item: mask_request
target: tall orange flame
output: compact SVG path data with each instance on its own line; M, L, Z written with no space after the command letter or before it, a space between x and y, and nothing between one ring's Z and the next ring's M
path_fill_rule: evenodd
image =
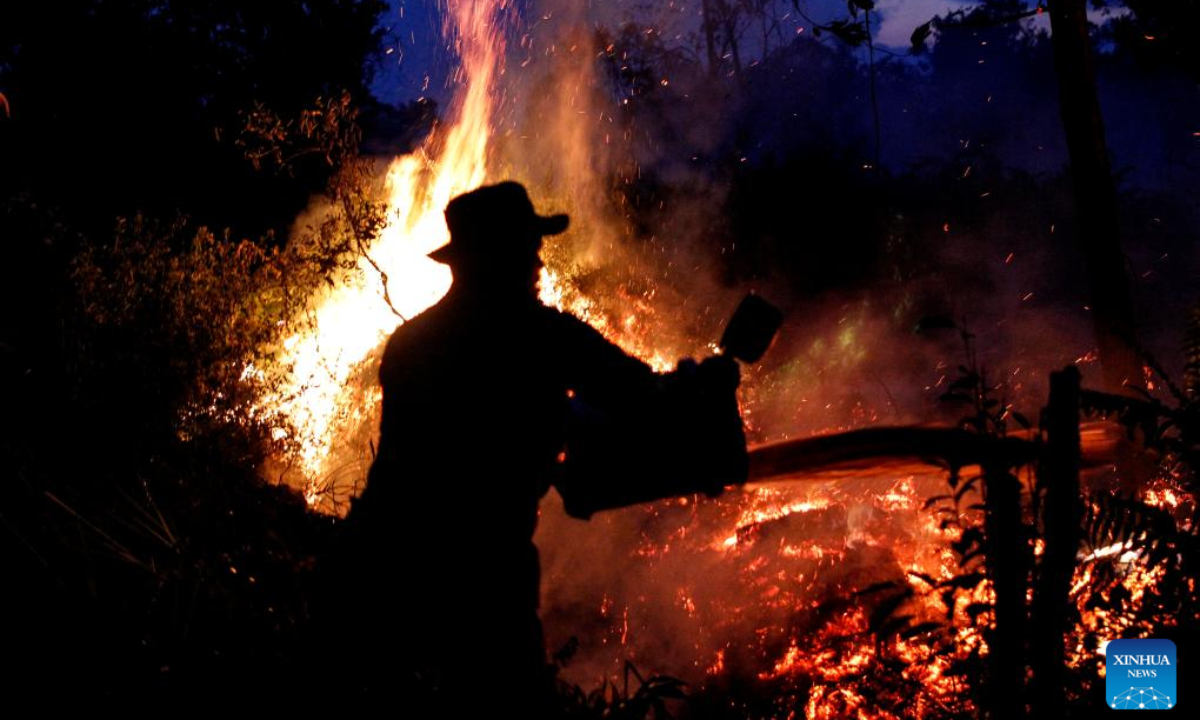
M313 329L286 339L283 365L293 368L286 388L276 397L266 399L299 434L299 468L307 479L306 497L313 504L326 488L334 439L333 425L340 408L347 406L347 385L353 371L403 319L414 316L442 298L452 281L449 268L426 257L449 240L442 212L451 197L482 184L486 178L490 134L493 120L495 83L503 71L508 21L513 14L509 0L446 0L445 32L462 63L454 78L458 89L448 118L415 153L394 159L386 175L389 199L388 224L358 264L363 283L337 287L315 302ZM359 409L370 416L371 407Z

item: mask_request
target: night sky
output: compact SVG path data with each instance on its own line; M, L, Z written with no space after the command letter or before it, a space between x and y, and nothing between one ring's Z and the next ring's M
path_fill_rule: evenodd
M436 0L389 0L389 9L382 18L381 26L388 29L387 55L382 59L372 89L378 98L388 103L401 103L421 97L446 100L445 75L451 62L442 39L440 12ZM879 47L896 52L906 51L913 28L936 16L972 5L971 0L880 0L876 5L878 25L874 27L874 36ZM646 4L631 0L583 0L588 7L589 16L598 24L612 25L645 13ZM846 6L843 0L806 0L802 5L810 18L821 23L845 15ZM678 22L676 29L683 30L698 22L699 0L684 0L671 4L682 9L680 14L692 18L691 22ZM1112 8L1105 11L1093 10L1090 17L1099 21L1110 13L1125 12L1124 8ZM1048 17L1035 19L1035 27L1049 29ZM808 24L797 16L792 21L802 27Z

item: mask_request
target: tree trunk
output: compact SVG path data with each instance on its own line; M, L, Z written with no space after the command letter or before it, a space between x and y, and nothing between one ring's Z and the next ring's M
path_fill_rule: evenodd
M710 4L712 0L702 0L702 25L705 36L708 71L711 78L715 76L718 64L718 60L715 45L715 40L714 19L712 15Z
M1024 684L1027 625L1026 595L1029 561L1025 527L1021 520L1021 485L1009 465L1005 463L983 465L985 496L985 544L987 556L987 569L995 595L995 625L989 636L988 675L983 716L991 720L1013 720L1026 716Z
M1042 515L1044 547L1038 569L1032 612L1030 659L1034 673L1032 698L1035 717L1063 717L1065 713L1065 637L1070 625L1070 591L1080 539L1083 508L1080 485L1081 450L1080 429L1080 373L1073 365L1052 374L1049 403L1045 415L1046 449L1038 471L1038 488L1046 493Z
M1054 0L1050 6L1055 68L1059 91L1060 110L1069 153L1079 240L1089 281L1090 304L1105 389L1111 392L1122 392L1125 384L1141 386L1141 363L1131 343L1134 339L1134 316L1131 289L1124 255L1120 246L1115 182L1112 175L1096 88L1094 64L1089 39L1085 0Z

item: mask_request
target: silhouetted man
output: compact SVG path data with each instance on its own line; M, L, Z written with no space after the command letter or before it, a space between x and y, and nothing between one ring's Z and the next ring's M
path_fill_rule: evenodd
M350 513L358 560L359 627L383 653L374 669L383 674L365 683L401 689L401 697L435 705L438 716L519 710L529 717L541 715L550 684L538 615L539 561L533 541L539 502L554 482L572 514L587 516L594 510L685 492L718 492L724 484L744 479L744 443L734 395L738 380L736 363L719 357L688 368L688 379L656 373L609 342L584 322L541 304L536 296L542 238L567 229L567 215L538 216L521 184L507 182L477 189L452 200L445 211L452 242L430 256L453 267L454 285L438 304L398 328L387 343L380 371L383 394L380 446L364 492ZM732 461L721 471L657 486L634 466L648 460L642 451L602 446L620 434L621 417L636 426L641 408L663 408L664 387L693 385L721 398L722 436ZM601 461L563 481L560 461L579 402L603 418L607 431L580 443L582 456L622 457L630 465L627 477L612 477Z

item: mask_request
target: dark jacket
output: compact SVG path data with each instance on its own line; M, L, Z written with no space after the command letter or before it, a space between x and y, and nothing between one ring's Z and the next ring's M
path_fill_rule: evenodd
M533 541L539 501L555 483L570 513L585 517L595 510L702 489L713 491L744 478L744 442L732 384L722 390L723 438L735 457L719 478L681 484L649 469L653 428L679 388L691 386L681 373L664 377L625 353L584 322L535 301L493 306L452 294L396 330L387 343L380 370L383 399L380 442L364 494L354 502L349 518L357 564L355 591L364 598L359 610L384 643L394 644L401 664L447 687L460 673L483 673L502 686L524 681L545 666L538 618L539 564ZM592 437L579 442L579 471L563 473L569 435L578 428Z

